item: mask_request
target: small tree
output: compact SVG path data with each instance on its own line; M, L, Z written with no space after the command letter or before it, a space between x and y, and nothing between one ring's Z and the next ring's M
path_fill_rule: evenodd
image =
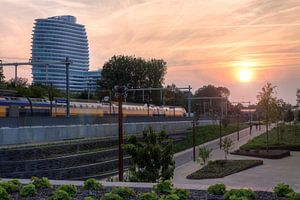
M210 156L211 150L206 148L207 147L199 147L198 151L199 151L198 155L198 159L197 159L200 164L203 165L201 164L206 165L208 163Z
M258 102L259 100L258 105L260 108L262 112L262 114L265 120L266 126L266 138L267 152L269 148L269 125L272 120L272 116L276 116L274 114L274 109L276 109L276 101L276 97L274 97L275 90L276 86L272 86L272 84L271 83L267 83L262 89L262 90L257 96Z
M129 180L139 182L156 182L161 179L163 180L167 180L172 178L174 173L175 166L175 162L173 158L173 142L169 139L165 131L161 131L160 133L156 133L150 128L143 132L143 137L142 141L138 141L135 135L130 137L128 143L125 147L126 152L132 157L132 164L129 170Z
M222 142L221 144L221 148L224 152L225 154L225 159L227 160L228 155L229 154L231 149L232 149L233 143L233 142L229 137L225 137Z

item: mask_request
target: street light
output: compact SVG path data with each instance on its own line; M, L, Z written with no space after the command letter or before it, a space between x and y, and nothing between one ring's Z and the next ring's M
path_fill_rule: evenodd
M124 148L123 129L123 117L122 104L123 98L124 100L127 96L127 93L128 89L126 86L118 85L114 87L115 96L118 100L118 123L119 129L118 127L119 151L119 181L123 181L124 161L123 163Z

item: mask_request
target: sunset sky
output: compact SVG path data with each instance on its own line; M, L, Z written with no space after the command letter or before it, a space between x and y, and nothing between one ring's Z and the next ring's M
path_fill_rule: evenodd
M295 105L296 89L300 87L300 0L294 0L77 0L0 0L1 9L0 16L0 58L4 61L25 60L30 58L30 51L31 36L34 19L60 15L73 15L77 18L77 22L85 25L88 35L90 54L90 63L91 69L101 68L106 60L115 54L135 55L147 58L161 58L168 62L168 70L165 83L169 84L174 83L178 86L185 86L190 85L195 89L208 84L228 87L231 92L231 100L256 101L256 96L261 87L268 82L278 86L276 95ZM19 70L21 76L31 79L31 69L27 67ZM12 69L5 69L6 78L12 77Z

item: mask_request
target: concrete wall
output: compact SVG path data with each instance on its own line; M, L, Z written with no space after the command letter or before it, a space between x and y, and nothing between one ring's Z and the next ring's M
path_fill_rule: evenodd
M98 137L117 136L118 132L118 124L96 124L92 125L81 125L59 126L39 126L31 127L9 128L5 127L0 129L0 145L13 145L30 143L34 143L56 141L72 139ZM131 123L124 123L124 131L126 135L131 134L140 133L144 130L151 126L155 131L159 131L164 129L171 133L177 131L183 131L192 126L191 121L178 121L174 122L153 122Z

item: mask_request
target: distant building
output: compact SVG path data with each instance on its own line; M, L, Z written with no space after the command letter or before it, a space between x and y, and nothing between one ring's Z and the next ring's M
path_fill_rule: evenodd
M86 74L86 90L90 92L94 92L96 91L98 86L97 85L98 82L101 78L101 70L97 70L93 71L88 71Z
M86 87L86 74L88 74L89 62L89 52L87 36L84 25L78 24L77 25L75 16L63 15L65 16L58 16L41 19L36 19L34 24L32 42L32 61L59 61L64 60L67 56L73 62L70 66L70 91L75 92L85 91ZM50 82L59 89L64 90L66 89L66 83L65 64L52 64L48 65L33 65L32 67L33 83L38 83L45 84Z

